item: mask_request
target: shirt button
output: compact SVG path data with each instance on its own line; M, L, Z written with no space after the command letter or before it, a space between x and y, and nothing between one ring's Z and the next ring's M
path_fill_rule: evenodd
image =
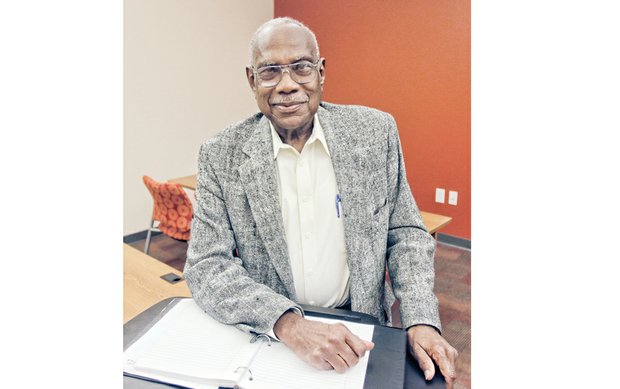
M309 197L307 196L305 196L302 198L302 202L307 203L309 201Z
M310 237L310 233L306 233L304 236L305 239L309 239Z

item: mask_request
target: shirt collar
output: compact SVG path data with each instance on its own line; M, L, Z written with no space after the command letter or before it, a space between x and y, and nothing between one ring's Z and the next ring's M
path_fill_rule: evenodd
M318 141L323 147L327 154L331 157L327 144L324 133L323 129L318 118L318 112L314 115L313 122L313 130L311 135L307 141L305 145ZM270 120L269 123L271 131L273 147L273 155L275 160L280 150L293 147L289 145L284 143L283 143Z

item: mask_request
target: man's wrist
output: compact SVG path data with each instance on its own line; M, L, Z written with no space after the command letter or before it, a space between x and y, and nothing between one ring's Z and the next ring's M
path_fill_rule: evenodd
M420 324L415 324L408 327L407 328L406 330L409 334L409 330L410 330L417 327L426 327L430 328L434 330L439 334L441 335L441 331L436 327L432 325L428 324L418 323Z
M297 322L303 318L302 313L296 308L291 308L281 315L279 319L275 323L272 331L276 338L281 341L286 338L290 330Z

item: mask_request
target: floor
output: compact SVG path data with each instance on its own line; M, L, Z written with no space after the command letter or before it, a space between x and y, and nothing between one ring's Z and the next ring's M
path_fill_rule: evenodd
M439 300L443 334L450 344L458 350L457 371L458 377L453 389L469 389L471 385L471 307L470 299L471 293L471 251L442 243L438 243L435 258L435 269L436 275L435 292ZM177 269L182 271L185 261L187 242L177 241L164 235L159 235L152 238L149 255ZM397 301L393 308L395 327L400 325ZM129 244L143 251L145 241L141 240Z

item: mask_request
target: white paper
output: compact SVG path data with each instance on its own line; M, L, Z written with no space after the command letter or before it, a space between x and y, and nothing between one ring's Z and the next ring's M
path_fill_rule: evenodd
M168 379L162 380L182 385L197 381L189 377L210 377L235 382L242 376L243 370L234 371L248 362L260 346L260 343L250 343L251 335L244 333L233 326L225 325L216 321L200 309L191 298L180 301L140 339L125 351L125 372L142 375L161 380L169 375L160 372L174 372L174 382ZM204 387L213 387L211 384Z
M241 387L251 389L291 388L298 389L310 388L359 389L363 387L369 355L368 351L355 366L342 373L318 370L302 360L284 344L274 341L269 346L262 340L250 344L251 335L243 332L233 326L220 323L202 311L192 299L183 299L172 308L144 335L126 350L124 356L124 371L129 373L179 385L203 389L216 388L226 382L241 382ZM330 323L342 323L361 339L372 340L374 326L322 318L306 317L310 319ZM244 370L244 366L249 366L253 380L249 379L250 373ZM195 377L219 379L218 383Z

